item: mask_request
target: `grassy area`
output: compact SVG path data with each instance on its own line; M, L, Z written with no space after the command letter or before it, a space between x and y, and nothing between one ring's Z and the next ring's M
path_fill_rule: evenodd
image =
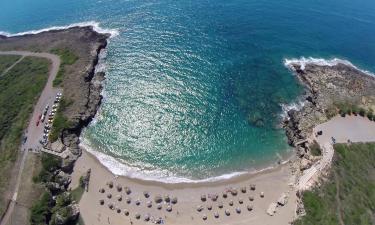
M50 64L48 60L40 58L26 57L24 59L3 76L0 79L0 163L0 186L0 193L3 193L9 181L9 171L17 157L19 146L20 146L23 132L26 127L34 106L38 98L46 83L48 76L48 72ZM3 212L6 200L0 195L0 214L4 213Z
M70 105L74 102L71 101L66 99L67 98L62 98L59 104L58 110L56 111L55 118L54 118L51 132L49 136L49 140L52 142L56 141L64 129L69 127L71 124L67 118L63 115L64 110Z
M43 182L51 181L51 179L53 176L53 172L60 168L62 162L60 157L55 156L50 154L44 153L46 154L42 154L41 160L42 164L42 167L38 175L33 177L33 181L36 183Z
M33 225L38 225L45 224L49 223L46 221L48 221L47 217L50 212L50 209L53 205L52 197L50 193L47 191L45 191L40 199L32 206L31 210L30 219L30 223Z
M364 225L373 224L375 212L375 144L353 144L349 146L344 144L335 145L335 159L333 164L331 177L324 182L322 186L312 191L304 192L303 199L307 215L295 222L296 225L314 225L318 224L323 225L340 224L340 219L344 224L353 225L359 224Z
M73 65L78 59L78 57L71 51L67 49L54 49L50 52L59 56L60 56L61 61L61 65L57 75L53 83L54 86L61 86L63 79L64 74L66 70L65 66L68 65Z
M12 65L18 60L19 60L21 56L13 55L0 55L0 74L1 74L8 68Z
M309 146L311 154L314 156L320 156L322 154L321 149L318 143L314 140L314 142Z

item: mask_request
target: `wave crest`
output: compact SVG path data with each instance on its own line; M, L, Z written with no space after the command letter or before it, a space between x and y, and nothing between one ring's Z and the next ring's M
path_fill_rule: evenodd
M116 29L109 29L100 27L100 23L95 21L89 21L85 22L75 23L65 26L54 26L37 30L32 30L23 32L15 33L13 34L8 32L2 31L0 31L0 35L6 36L9 37L20 36L30 34L37 34L53 30L61 30L68 29L74 27L81 27L92 26L94 31L101 33L110 34L111 39L112 38L119 35L119 31Z
M305 57L301 57L301 58L297 59L299 58L284 59L284 65L288 68L294 70L296 69L292 65L296 65L300 66L300 69L303 70L305 69L306 65L311 64L311 65L324 66L331 66L329 67L335 66L339 64L343 64L347 66L351 67L366 74L371 76L375 76L375 74L372 73L366 70L363 70L357 67L347 60L336 58L329 59L317 58L310 57L306 58Z

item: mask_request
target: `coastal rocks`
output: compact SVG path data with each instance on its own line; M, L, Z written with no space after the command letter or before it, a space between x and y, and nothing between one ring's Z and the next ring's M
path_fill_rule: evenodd
M77 204L72 204L62 208L61 208L54 213L51 219L50 224L60 225L64 225L69 223L70 222L77 220L78 217L80 212Z
M70 175L65 173L66 172L60 171L57 175L55 179L57 184L58 183L60 186L67 187L71 183L71 179Z
M268 215L273 216L276 212L277 204L275 203L271 203L267 209L266 212Z
M282 193L282 194L279 198L277 202L278 204L278 205L282 206L286 205L288 200L288 196L284 193Z
M311 161L305 158L302 158L300 164L300 170L302 171L307 169L311 167L312 163Z

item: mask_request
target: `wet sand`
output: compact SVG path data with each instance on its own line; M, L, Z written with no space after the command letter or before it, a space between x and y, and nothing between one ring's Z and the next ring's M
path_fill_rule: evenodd
M199 183L195 184L189 183L171 184L133 179L121 176L117 177L100 164L96 158L84 150L82 156L77 160L72 177L72 188L76 187L80 176L90 168L91 172L89 191L85 192L79 204L82 217L86 224L97 225L110 224L114 225L127 224L142 224L153 223L144 221L145 214L149 215L150 219L162 218L165 224L268 224L287 224L292 221L295 215L296 203L296 196L293 186L295 179L291 171L291 162L271 169L254 174L248 174L231 179L215 182ZM172 212L167 212L168 202L161 203L162 209L158 209L153 197L158 194L163 197L167 194L171 197L177 197L177 204L171 204ZM266 213L270 204L276 202L283 193L288 195L288 203L284 206L277 207L275 215L271 216ZM227 198L223 198L222 193L234 187L237 191L236 197L228 192ZM218 194L218 199L214 202L208 195ZM127 195L124 189L126 185L132 190L131 194ZM113 181L114 187L110 188L105 184L109 181ZM207 198L206 202L201 201L201 194L205 194ZM119 193L116 188L118 184L124 188ZM250 190L250 184L256 184L256 190ZM145 191L150 192L150 197L146 198L143 193ZM109 209L108 203L113 203L114 210ZM126 203L126 197L131 198L131 204ZM149 200L153 203L150 208L146 205ZM198 213L197 206L202 206L203 210ZM99 188L104 188L106 193L100 193ZM246 193L242 193L241 187L246 187ZM130 211L128 216L124 215L124 210ZM112 193L112 199L107 198L108 193ZM117 200L118 195L122 195L122 201ZM134 218L137 213L142 217L139 219ZM140 202L139 206L134 203L138 198ZM252 211L247 210L248 205L253 207ZM260 197L260 192L264 192L264 198ZM230 212L229 216L225 215L225 210ZM236 208L241 209L240 213L236 213ZM219 217L215 218L214 213L219 213ZM100 205L100 200L104 200L104 204ZM224 208L218 208L221 202ZM233 201L233 206L230 206L230 201ZM212 205L211 211L207 208ZM116 208L121 209L119 214ZM251 195L254 199L250 202ZM207 219L202 218L206 215Z

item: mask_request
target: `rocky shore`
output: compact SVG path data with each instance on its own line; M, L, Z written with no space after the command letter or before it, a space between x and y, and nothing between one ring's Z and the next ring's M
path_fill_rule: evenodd
M304 100L302 108L298 110L290 110L283 124L290 145L296 147L298 156L305 159L304 164L309 164L305 160L310 160L311 156L306 140L313 135L313 128L317 125L325 122L335 115L339 113L338 106L341 104L352 105L371 111L375 103L375 78L368 74L343 61L334 62L323 64L312 61L307 63L303 60L294 60L286 64L286 65L297 77L300 82L305 86Z
M52 171L46 170L50 174L48 179L42 181L48 192L56 199L62 198L69 204L56 210L51 216L51 220L56 224L68 224L69 222L77 220L79 213L78 205L73 201L70 193L68 187L71 181L70 173L71 173L75 162L81 154L79 146L79 137L82 131L93 119L101 103L102 83L105 77L105 73L94 71L99 62L99 54L107 45L107 40L111 34L104 34L96 32L90 25L86 27L73 27L66 29L45 31L40 33L9 37L5 36L0 36L0 51L19 51L42 52L52 53L59 52L69 52L71 58L73 55L76 60L72 64L64 63L63 56L60 55L62 63L59 71L63 70L62 75L62 82L58 88L61 88L65 105L61 112L65 122L64 127L60 133L56 142L48 145L52 150L58 152L63 150L68 154L64 154L66 157L58 162ZM88 179L83 179L83 184L87 189L88 185ZM48 157L47 162L53 159Z

